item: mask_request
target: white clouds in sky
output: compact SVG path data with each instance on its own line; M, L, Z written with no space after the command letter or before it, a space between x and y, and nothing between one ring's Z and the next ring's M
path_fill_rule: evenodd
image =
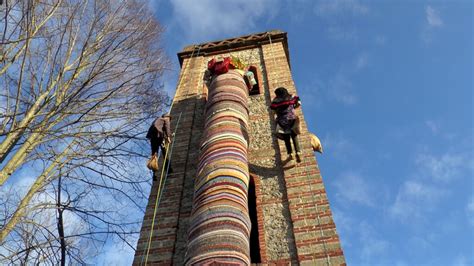
M332 40L343 41L353 41L358 39L358 33L356 29L355 28L339 25L332 25L327 28L327 30L328 38Z
M359 98L355 90L355 87L352 81L352 77L359 74L359 72L367 68L370 64L370 58L369 53L365 52L360 52L355 58L346 64L341 65L339 70L333 75L328 77L326 81L320 80L318 82L318 86L320 90L328 100L332 100L340 103L346 106L351 106L356 104L359 102Z
M375 224L370 220L356 218L349 216L344 212L334 207L333 211L333 215L344 250L350 249L355 253L359 254L357 257L358 261L352 261L352 264L367 265L384 265L384 256L391 247L391 245L383 235L379 234L378 228L376 228L377 224Z
M439 131L440 129L440 125L436 122L432 120L427 120L426 122L425 120L425 125L430 129L432 133L436 135Z
M188 36L189 38L194 39L198 38L203 40L224 34L229 36L237 34L251 32L256 30L256 23L259 18L266 17L270 18L275 15L279 5L279 1L275 0L243 1L245 0L225 1L202 0L198 1L190 0L175 0L171 2L174 14L173 13L174 22L178 24Z
M426 18L427 22L430 27L440 27L444 24L441 18L439 11L432 7L428 5L425 10L426 14Z
M331 16L340 14L363 15L367 14L369 11L368 7L360 3L360 1L354 0L319 0L315 6L315 13L319 16Z
M474 196L471 196L468 202L466 207L466 211L469 222L473 227L474 225Z
M362 175L352 172L347 172L339 176L335 182L335 186L337 190L336 198L341 199L348 202L366 206L371 207L376 206L373 197L373 192L368 182L364 179Z
M321 0L315 2L313 10L315 15L324 21L328 24L327 31L327 37L330 39L340 41L354 41L358 39L358 32L357 28L353 26L356 19L366 16L370 13L369 7L356 0Z
M393 204L389 210L392 215L406 221L410 218L411 220L425 217L426 214L436 209L439 201L454 193L450 187L454 182L470 174L473 162L468 153L457 153L447 152L441 155L437 155L426 152L415 154L415 170L409 179L404 182L400 188ZM472 207L474 210L474 202ZM470 205L468 204L468 211Z
M100 265L131 265L133 261L135 251L122 243L118 243L111 241L106 245L104 252L101 253L97 259ZM138 241L131 241L131 243L135 243Z
M320 80L320 79L312 77L314 78L312 79L298 87L298 93L301 98L302 96L302 104L306 105L307 103L310 108L318 108L322 106L323 100L324 83Z
M426 43L430 43L433 39L433 34L435 29L441 28L444 24L443 20L442 20L440 12L432 6L429 5L425 7L425 17L426 21L421 33L421 39Z
M467 256L462 255L458 255L455 259L453 263L451 264L454 266L466 266L471 265L473 264L469 263L467 258L465 257Z
M302 96L306 96L302 100L307 103L312 103L313 106L319 107L330 101L336 102L346 106L351 106L357 104L359 99L354 90L354 86L351 80L351 75L345 71L340 71L332 76L326 77L314 77L304 86L302 86L298 89ZM360 57L362 58L357 58L354 68L362 69L368 64L367 58Z
M339 73L328 81L328 92L330 97L339 102L345 105L352 105L357 104L358 100L357 96L353 92L353 85L346 75L342 74L343 73Z
M409 180L404 182L397 195L394 204L390 207L389 211L392 216L403 221L410 221L412 222L416 219L422 218L424 213L427 211L433 210L436 206L437 202L449 192L434 185L413 180Z
M469 156L465 154L459 153L446 153L442 155L438 156L432 154L426 153L421 153L416 156L415 160L416 164L419 168L420 174L424 176L429 179L433 179L436 181L449 182L456 178L460 177L466 169L473 163Z
M362 53L357 56L355 64L355 68L356 70L360 70L366 67L367 67L369 60L368 54L366 53Z
M326 134L322 140L323 145L325 150L325 154L329 154L328 156L334 157L336 159L342 161L346 161L349 155L353 155L359 150L353 142L353 141L341 133L334 133Z
M367 263L364 264L371 264L370 262L379 257L387 251L389 247L389 242L382 237L378 235L376 228L368 222L362 221L359 228L360 231L362 247L361 254L362 259Z

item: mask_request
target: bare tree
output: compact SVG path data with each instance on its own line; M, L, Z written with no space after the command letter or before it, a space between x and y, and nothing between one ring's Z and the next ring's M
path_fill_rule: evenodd
M97 250L112 234L133 247L129 240L136 236L142 215L128 215L142 210L146 196L144 191L149 185L143 167L144 133L151 118L163 111L169 101L160 84L160 78L168 63L159 45L161 29L148 8L147 2L140 0L121 1L117 0L76 1L71 0L18 0L5 2L0 8L0 139L0 186L5 189L20 178L18 173L28 168L33 183L28 191L18 196L17 200L0 211L0 247L0 262L17 263L37 262L49 259L52 264L66 263L66 254L69 261L85 263L84 244ZM76 226L73 233L68 226Z

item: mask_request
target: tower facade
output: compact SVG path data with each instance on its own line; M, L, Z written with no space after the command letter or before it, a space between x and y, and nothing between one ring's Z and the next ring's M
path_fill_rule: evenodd
M173 130L177 127L171 159L173 173L168 174L165 184L153 183L135 255L134 265L151 264L176 265L210 263L236 265L255 263L267 264L344 265L345 261L317 162L311 147L309 134L301 109L297 109L302 131L299 137L302 154L300 163L288 161L283 141L276 139L274 117L269 107L276 88L285 86L291 94L297 94L291 73L287 39L287 33L279 31L272 31L185 47L178 55L181 66L181 71L171 111ZM240 59L254 74L257 83L249 92L241 75L233 71L220 75L207 85L203 78L209 62L213 58L230 56ZM158 190L162 190L162 197L157 201Z

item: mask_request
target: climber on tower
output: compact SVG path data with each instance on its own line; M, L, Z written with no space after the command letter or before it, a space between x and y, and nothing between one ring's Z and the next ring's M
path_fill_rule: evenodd
M158 150L160 146L163 158L166 158L167 152L166 146L171 142L171 136L172 136L170 123L171 117L169 114L164 114L155 120L150 127L146 136L146 138L150 139L151 148L151 152L152 156L157 156ZM168 168L169 158L164 162L165 168ZM171 166L169 166L168 174L172 172ZM156 180L156 176L154 174L154 180Z
M300 157L301 153L298 140L298 134L300 134L299 124L299 120L296 114L294 109L299 107L301 103L298 96L293 96L288 93L287 89L283 87L280 87L275 90L276 97L272 100L270 107L276 114L276 120L277 124L276 129L276 136L280 139L284 140L289 159L293 161L294 155L292 150L291 139L293 142L296 154L296 158L297 162L302 162Z

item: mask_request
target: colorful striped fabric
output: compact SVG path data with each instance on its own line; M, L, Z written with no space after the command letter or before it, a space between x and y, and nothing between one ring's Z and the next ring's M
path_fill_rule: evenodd
M188 249L186 255L186 265L250 265L249 240L251 225L248 211L247 196L249 177L247 154L248 142L248 135L247 131L249 114L247 102L248 90L241 74L236 71L231 70L226 73L215 77L209 89L209 97L206 106L206 119L197 174L195 182L192 217L188 233Z

